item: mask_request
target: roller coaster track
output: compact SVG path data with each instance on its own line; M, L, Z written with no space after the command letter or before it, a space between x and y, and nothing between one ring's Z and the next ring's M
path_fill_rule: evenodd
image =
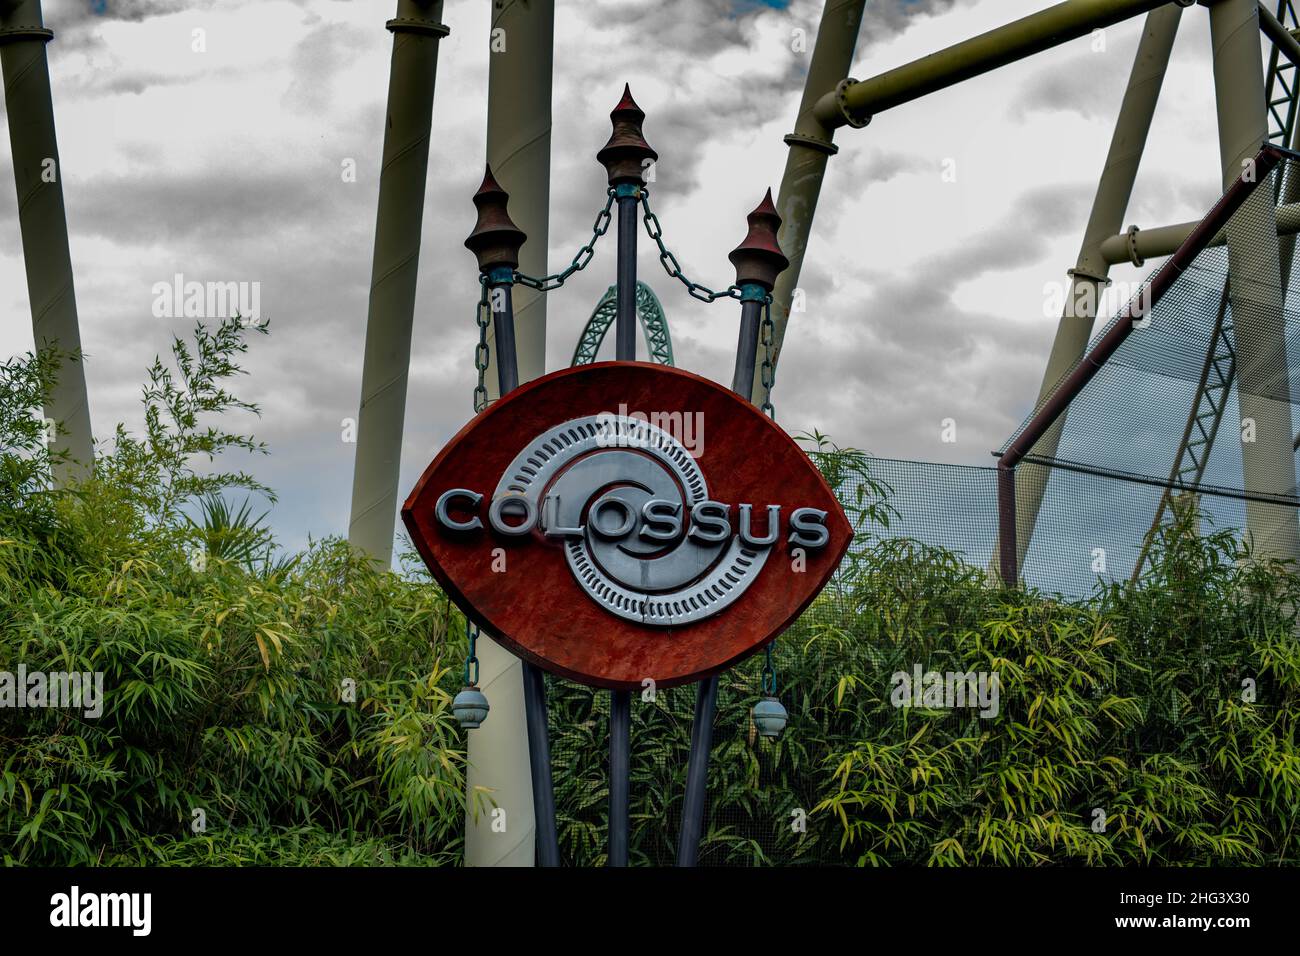
M1131 579L1138 579L1152 543L1176 493L1194 492L1200 487L1210 455L1221 426L1235 372L1234 327L1229 312L1229 280L1225 279L1214 330L1210 340L1197 391L1181 442L1151 526L1145 537ZM1273 45L1270 55L1266 89L1269 117L1269 141L1286 146L1295 145L1298 77L1296 67ZM1279 21L1294 34L1300 27L1295 0L1279 0L1276 14ZM1279 241L1283 289L1285 294L1295 245L1295 236L1287 236ZM1300 193L1300 183L1294 181L1294 172L1285 182L1280 172L1275 187L1275 204L1286 190L1288 202L1294 200L1293 193Z
M637 281L636 310L651 360L657 364L674 365L671 338L661 303L647 284ZM616 316L617 306L616 286L610 286L598 303L581 334L571 362L572 367L595 362L599 348Z

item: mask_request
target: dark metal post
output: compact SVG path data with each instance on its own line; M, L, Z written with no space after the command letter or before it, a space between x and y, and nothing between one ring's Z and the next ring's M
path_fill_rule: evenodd
M538 865L542 867L558 867L560 863L549 742L546 694L543 671L525 660L522 665L525 699L525 706L535 818Z
M617 361L636 361L636 311L638 208L645 169L657 158L657 154L644 139L642 128L645 115L632 98L629 88L626 84L622 98L610 115L613 128L610 139L597 155L597 159L606 169L610 186L614 189L618 205L617 300L615 336ZM629 834L630 748L630 691L612 691L609 730L609 774L608 864L612 866L626 866L628 862Z
M769 189L761 203L747 216L748 234L739 246L728 255L736 270L736 284L741 290L741 321L732 387L737 394L752 402L755 364L764 310L778 275L790 264L776 240L781 221ZM698 683L682 821L677 852L677 866L692 867L698 862L699 842L703 832L707 777L718 691L718 677L714 676Z
M758 298L748 297L742 298L741 319L733 378L731 389L748 400L752 395L761 317L764 302L761 294Z
M714 676L699 682L691 733L691 739L683 813L677 853L677 867L694 867L698 862L699 843L703 830L704 808L707 785L707 776L718 690L718 677Z
M492 311L495 335L499 394L503 397L518 386L518 369L512 291L514 270L509 267L496 267L488 274L489 302Z
M615 187L618 213L616 289L617 303L615 332L616 358L620 361L636 361L636 301L639 188L632 184L620 184Z
M508 194L495 180L488 166L482 185L473 198L478 214L476 226L464 243L477 257L479 268L489 288L489 299L495 326L499 391L502 398L519 385L511 290L520 248L526 240L525 234L511 220L507 210ZM536 830L538 863L545 868L560 865L549 745L544 675L536 666L524 661L522 671Z
M1000 576L1004 587L1011 588L1017 586L1017 532L1015 490L1015 469L999 463L997 471L999 565Z
M619 213L617 267L616 357L620 361L636 361L636 320L635 299L636 295L637 213L645 171L659 156L646 142L642 130L645 115L632 98L629 86L625 85L623 96L610 115L613 129L609 141L597 154L598 161L606 168L609 184L615 191Z
M609 819L608 866L627 867L629 847L630 744L631 696L629 691L612 691L611 696L609 764Z

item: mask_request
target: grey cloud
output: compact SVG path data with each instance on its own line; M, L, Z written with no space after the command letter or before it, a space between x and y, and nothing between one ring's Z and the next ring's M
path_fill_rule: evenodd
M1035 71L1023 86L1021 94L1011 103L1010 114L1022 120L1033 111L1073 112L1087 119L1114 120L1126 85L1131 55L1123 55L1117 49L1105 53L1083 54Z
M388 58L384 2L368 21L385 50L367 46L368 87L345 108L327 96L331 60L351 52L349 28L329 29L305 15L268 64L289 77L258 110L210 118L202 168L138 128L111 145L127 176L70 169L65 186L96 426L138 415L138 384L150 359L193 323L150 315L150 283L180 271L197 280L261 279L272 334L253 338L239 394L264 404L265 416L253 429L273 453L246 464L283 495L271 518L290 544L302 544L306 533L344 532L355 447L341 442L339 420L356 414L365 329ZM775 399L787 428L821 427L837 440L896 456L983 462L1032 402L1055 321L1011 322L998 303L1000 272L1041 260L1048 242L1081 226L1092 185L1024 191L1051 171L1018 176L1008 163L1006 214L967 242L889 275L851 270L867 291L847 297L832 261L813 253L800 278L810 306L791 326ZM585 239L604 194L604 175L593 156L610 131L606 119L627 78L648 114L646 133L664 158L653 193L667 236L693 278L719 287L730 280L726 253L743 234L743 216L769 182L775 186L785 154L771 128L793 123L807 59L774 51L773 22L815 29L821 0L799 0L787 10L706 2L562 4L557 35L552 174L551 266L558 269ZM401 490L405 494L434 452L469 416L477 281L462 241L474 222L470 197L480 178L487 58L466 53L449 42L440 72L416 308ZM650 244L643 241L640 267L669 312L679 365L728 380L736 316L728 302L704 307L663 275ZM612 232L592 265L549 300L550 367L567 364L580 327L614 275ZM901 177L914 161L903 138L895 151L876 148L871 138L846 146L830 172L878 184ZM870 4L858 49L876 49L916 19L965 5L953 0L925 3L880 0ZM889 223L835 231L837 204L823 197L816 234L841 243L880 241ZM758 190L742 209L714 209L711 185L742 176ZM104 33L84 14L70 24L51 1L47 17L62 39ZM283 138L275 124L291 112L321 116L319 133ZM736 169L704 162L705 149L750 144ZM748 63L737 78L719 78L706 68L718 52ZM471 9L486 24L484 8L450 3L448 21L464 41ZM120 20L176 12L180 2L119 7ZM0 220L13 223L12 171L0 168ZM115 96L164 79L144 73L116 78ZM960 283L979 283L981 303L960 309L953 296ZM959 418L959 446L938 444L939 418ZM113 56L148 63L148 51L127 37ZM340 157L356 158L359 183L340 183ZM92 71L80 56L76 71L54 71L61 85ZM682 235L699 238L700 262L682 253ZM212 71L195 80L221 92L224 79ZM338 8L321 0L303 0L308 14ZM1002 20L997 3L985 3L991 26ZM916 229L900 229L895 241L917 242ZM3 235L17 253L17 227Z
M313 28L294 48L290 58L293 79L285 96L286 105L297 109L325 112L330 102L337 63L343 62L348 50L363 46L370 38L352 25L324 23Z
M118 20L132 22L139 22L154 17L213 6L212 0L193 2L186 0L62 0L57 3L44 5L49 8L44 15L48 25L54 26L52 21L70 24L88 21Z
M1084 211L1088 188L1081 186L1041 186L1018 198L1004 219L962 246L933 256L908 272L864 275L871 283L871 294L851 307L839 306L845 297L823 271L806 269L800 283L807 293L809 312L793 316L783 352L776 400L788 427L821 429L843 444L859 444L887 456L985 463L987 451L1002 443L1035 393L1055 323L1044 320L1027 336L1022 315L1011 321L997 310L997 272L1041 260L1053 238L1068 233ZM977 312L959 307L952 296L958 285L980 281L991 307ZM954 446L940 442L940 421L949 416L958 419L960 441ZM825 382L842 383L828 392ZM837 303L824 310L818 303Z
M864 13L858 47L859 52L886 41L904 31L915 19L940 15L960 5L970 5L978 0L887 0L879 3L869 3Z

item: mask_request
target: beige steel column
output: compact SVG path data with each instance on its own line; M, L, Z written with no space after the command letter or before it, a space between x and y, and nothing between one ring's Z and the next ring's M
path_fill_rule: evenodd
M1097 315L1097 304L1108 283L1109 263L1102 253L1103 242L1120 232L1163 83L1182 12L1180 5L1170 4L1148 13L1117 120L1075 268L1069 271L1070 281L1063 314L1051 349L1035 407L1048 396L1058 381L1082 358L1091 337ZM1027 462L1016 469L1017 535L1017 567L1021 568L1033 534L1048 479L1046 467ZM1062 415L1035 446L1038 453L1048 457L1055 455L1067 415Z
M789 149L777 201L781 224L778 241L791 264L778 278L773 294L772 312L775 329L773 348L774 363L779 354L794 291L797 286L829 157L839 150L833 143L833 128L822 124L815 114L815 106L825 92L834 88L850 69L866 0L826 0L810 62L794 132L784 137ZM752 394L759 405L765 400L762 378L762 351L760 345Z
M36 348L55 347L66 353L80 353L81 345L62 187L63 174L57 146L46 46L54 33L44 28L39 0L0 0L0 59L13 160L20 232ZM54 480L59 487L88 476L93 467L94 452L83 363L80 357L63 362L43 413L59 424L59 432L50 446L52 453L65 452L67 459L54 462Z
M1227 228L1231 305L1235 329L1236 375L1242 434L1249 419L1254 421L1254 441L1242 441L1244 486L1248 493L1292 495L1296 484L1291 406L1277 230L1272 189L1262 186L1244 205ZM1256 155L1268 136L1266 99L1257 2L1253 0L1220 0L1209 8L1221 155L1225 188L1242 174L1243 165ZM1300 531L1295 507L1248 500L1247 505L1247 536L1259 557L1300 559Z
M519 271L536 276L548 275L549 188L550 182L554 16L554 0L498 0L494 3L489 58L487 160L497 180L510 193L509 215L529 238L520 251ZM489 719L469 734L469 767L467 778L470 800L478 788L488 788L497 806L505 810L506 831L494 832L490 815L467 813L465 853L466 866L533 866L535 861L535 822L520 660L482 634L478 643L482 689L491 704ZM512 288L519 380L521 384L546 373L546 295L518 284ZM498 397L494 328L489 327L490 363L484 380L491 400Z
M449 31L441 22L443 0L398 0L396 16L386 24L393 38L371 283L365 343L348 541L387 569L391 560L398 501L398 485L433 105L439 42Z

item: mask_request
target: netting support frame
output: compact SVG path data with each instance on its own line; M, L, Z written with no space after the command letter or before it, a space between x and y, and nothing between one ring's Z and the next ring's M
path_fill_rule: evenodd
M1093 346L1040 405L1028 422L1013 436L998 459L999 541L999 570L1005 586L1014 587L1018 579L1017 554L1018 535L1015 502L1015 469L1128 337L1147 312L1153 311L1178 278L1210 243L1258 186L1263 183L1285 157L1297 158L1290 150L1264 142L1252 165L1245 167L1211 210L1149 281L1149 294L1135 296Z
M1001 581L1005 587L1014 587L1018 584L1017 551L1017 527L1015 481L1016 474L1014 466L1004 465L1000 460L997 469L998 527L998 564Z

